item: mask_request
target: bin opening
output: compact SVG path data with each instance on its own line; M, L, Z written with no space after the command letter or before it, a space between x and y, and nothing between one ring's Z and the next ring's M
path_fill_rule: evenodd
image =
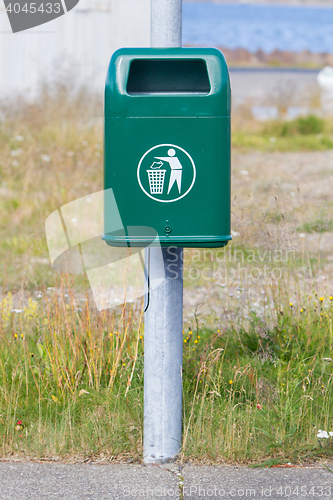
M131 95L144 94L169 93L184 93L207 94L211 91L206 62L201 59L137 59L131 62L127 85L127 93Z

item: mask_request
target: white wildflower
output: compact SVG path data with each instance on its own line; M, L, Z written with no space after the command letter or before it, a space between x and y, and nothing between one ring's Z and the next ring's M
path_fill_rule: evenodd
M320 431L318 432L317 437L320 439L325 438L329 438L329 433L328 435L327 431L318 430Z

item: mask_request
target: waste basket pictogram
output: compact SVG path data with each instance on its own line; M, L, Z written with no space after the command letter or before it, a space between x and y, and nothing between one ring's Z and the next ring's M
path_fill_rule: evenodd
M162 194L163 192L165 176L166 170L147 170L149 182L150 189L150 193L153 194Z

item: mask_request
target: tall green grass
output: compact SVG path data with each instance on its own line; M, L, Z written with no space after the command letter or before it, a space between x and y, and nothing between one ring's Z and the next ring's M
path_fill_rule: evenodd
M200 331L201 357L199 361L195 350L186 354L185 369L189 377L186 381L185 388L188 411L194 414L188 425L187 439L184 445L184 454L194 455L207 454L211 459L255 460L277 456L282 461L304 462L317 456L331 455L333 451L333 441L329 440L324 449L315 436L319 429L332 430L332 341L332 296L322 302L315 297L307 299L301 309L295 310L295 306L286 304L278 313L276 324L270 327L253 313L247 328L231 327L224 332L204 330Z
M87 300L77 300L69 277L63 276L56 290L43 290L37 299L31 299L23 310L12 310L11 294L6 294L1 303L0 396L0 430L2 455L14 454L41 458L68 457L84 460L88 457L129 457L139 461L142 450L144 328L140 304L115 311L96 313ZM228 323L216 320L216 327L195 323L184 330L184 362L183 366L184 420L182 458L246 462L276 457L281 461L305 462L319 456L331 456L333 449L331 438L322 446L316 436L319 430L332 430L333 333L332 329L333 297L306 296L301 304L281 303L281 297L276 296L275 323L267 323L253 311L245 322L237 319Z
M113 454L119 454L140 449L141 437L142 351L142 311L125 308L116 312L98 313L89 306L87 300L75 297L70 278L63 276L57 288L42 291L37 299L30 299L26 307L12 310L12 297L9 292L2 300L0 312L0 375L1 379L0 400L0 429L2 454L17 452L30 456L85 455L108 450Z

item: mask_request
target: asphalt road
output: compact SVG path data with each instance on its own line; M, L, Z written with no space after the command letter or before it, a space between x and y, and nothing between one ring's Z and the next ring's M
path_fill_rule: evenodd
M195 500L211 498L216 499L238 499L243 498L280 500L287 499L328 499L333 497L333 474L323 467L252 469L246 467L185 465L181 477L176 466L147 466L132 464L80 464L12 462L0 462L0 499L9 500L95 500L156 499L169 500L179 498Z

